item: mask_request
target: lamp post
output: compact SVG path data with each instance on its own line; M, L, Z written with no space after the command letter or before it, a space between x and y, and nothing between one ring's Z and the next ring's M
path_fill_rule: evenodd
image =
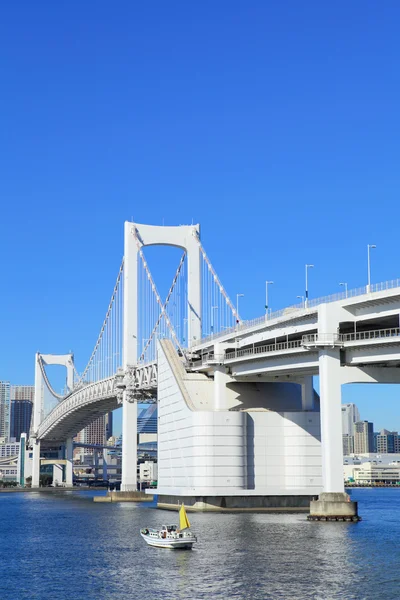
M214 310L218 310L218 306L212 306L211 309L211 335L213 335L214 331Z
M300 295L298 295L297 298L301 299L301 301L304 308L305 305L304 300L304 296Z
M238 325L240 321L239 312L239 298L244 296L243 292L238 294L236 294L236 306L237 320Z
M368 244L368 278L367 293L371 292L370 291L371 281L371 273L370 254L370 250L376 248L376 245L370 244Z
M344 286L345 288L345 296L347 299L348 295L348 286L347 282L343 282L339 283L340 286Z
M305 308L309 307L308 306L308 269L310 268L314 268L314 265L312 264L306 264L305 267Z
M266 287L265 302L266 318L268 318L268 310L269 306L268 297L268 286L273 284L275 282L271 281L266 281Z

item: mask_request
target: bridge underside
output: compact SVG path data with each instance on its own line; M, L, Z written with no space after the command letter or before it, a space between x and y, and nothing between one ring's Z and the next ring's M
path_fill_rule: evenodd
M114 410L120 406L117 401L117 397L110 397L97 402L93 402L89 404L78 407L61 418L41 440L42 443L57 442L63 443L66 439L76 436L79 432L98 418Z

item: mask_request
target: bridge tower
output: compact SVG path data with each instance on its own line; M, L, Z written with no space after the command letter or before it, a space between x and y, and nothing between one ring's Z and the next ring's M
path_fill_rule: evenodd
M44 367L47 365L58 365L65 366L67 372L66 383L68 391L73 390L74 368L74 359L73 354L59 355L41 354L36 352L35 359L35 392L32 423L32 431L30 436L33 446L32 486L33 487L39 487L40 475L40 441L37 437L37 432L40 424L44 416L44 398L43 394L44 384L45 382L51 390ZM67 468L67 485L72 485L72 468ZM72 445L72 440L67 440L67 449L71 451ZM67 458L72 464L72 452L69 451ZM58 397L62 399L63 395Z
M141 251L142 247L154 245L173 246L186 250L188 265L187 269L188 277L187 293L188 313L188 340L189 346L201 339L201 252L198 238L200 229L199 225L183 226L162 226L144 225L131 222L125 222L124 235L124 294L123 367L125 371L138 363L138 257ZM133 491L137 489L137 404L136 399L131 397L128 391L125 391L123 401L122 430L123 441L121 491Z

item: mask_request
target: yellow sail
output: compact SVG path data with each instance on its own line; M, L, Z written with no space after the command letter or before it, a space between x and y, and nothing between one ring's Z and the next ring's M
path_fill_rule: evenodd
M183 502L179 512L180 528L180 530L183 530L187 528L190 528L190 523L187 516Z

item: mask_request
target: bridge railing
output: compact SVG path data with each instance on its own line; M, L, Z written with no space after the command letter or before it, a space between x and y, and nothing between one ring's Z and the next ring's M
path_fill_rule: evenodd
M291 312L303 310L307 315L307 311L325 303L331 303L337 301L364 295L368 293L368 286L362 286L357 288L348 290L330 295L309 300L306 308L304 303L295 304L290 306L250 320L242 321L235 326L218 333L210 335L201 339L200 343L202 344L225 336L243 331L259 325L266 324L271 320L290 315ZM383 291L400 287L400 278L370 285L369 291L370 293Z
M342 334L341 337L343 342L357 341L366 340L380 339L400 336L400 328L390 328L388 329L376 330L360 332L356 332L347 334Z
M226 352L225 355L214 355L214 353L210 353L202 357L202 364L218 362L251 356L301 348L306 348L312 346L331 346L342 345L346 342L369 340L383 339L387 338L400 337L400 328L387 328L389 329L376 330L361 332L356 332L347 334L329 333L318 333L303 335L301 339L258 346L253 345L249 347Z
M225 358L226 360L266 353L299 348L302 346L302 340L293 340L295 341L282 342L271 344L259 346L255 346L243 349L232 351L225 354Z

